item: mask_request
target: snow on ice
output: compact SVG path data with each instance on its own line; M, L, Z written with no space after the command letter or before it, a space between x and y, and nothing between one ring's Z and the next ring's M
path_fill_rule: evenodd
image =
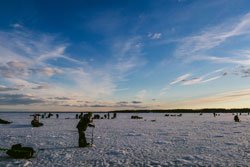
M9 148L14 144L20 143L24 146L28 146L33 147L36 151L35 157L30 159L15 159L11 158L4 152L0 152L0 166L33 166L37 167L52 166L154 166L246 166L250 165L250 116L246 114L240 115L241 123L234 122L232 114L224 114L214 118L212 114L184 114L181 117L164 117L164 114L156 113L152 113L138 114L144 118L136 120L130 118L131 114L118 114L116 119L106 119L94 120L96 127L94 130L94 147L78 148L78 135L76 127L77 122L73 113L64 113L60 114L60 118L40 119L45 126L34 128L30 125L31 120L30 113L0 113L0 118L13 121L13 124L4 125L0 125L0 148ZM89 141L91 140L92 129L88 128L86 134Z

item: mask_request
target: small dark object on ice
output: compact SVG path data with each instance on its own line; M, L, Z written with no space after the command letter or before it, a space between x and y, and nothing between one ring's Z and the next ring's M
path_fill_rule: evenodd
M49 118L54 115L51 113L50 112L46 118Z
M8 124L13 123L2 119L0 119L0 124Z
M132 114L131 119L142 119L144 118L139 116L133 115Z
M183 115L181 114L176 115L179 117L180 117Z
M38 127L43 126L43 123L41 123L33 120L32 119L31 124L33 127Z
M234 119L235 122L240 122L240 120L237 114L236 116L235 114Z
M31 147L22 147L22 145L20 144L16 144L12 146L11 149L6 152L10 157L16 158L20 158L20 159L24 158L29 159L27 158L32 158L34 153L35 153L34 149Z
M100 115L99 114L95 114L93 118L94 119L100 119Z
M115 119L117 117L117 113L113 113L113 117L110 119Z
M39 122L39 118L40 114L36 114L34 115L30 115L34 117L32 121L31 120L31 124L33 127L37 127L44 126L42 125L44 124Z

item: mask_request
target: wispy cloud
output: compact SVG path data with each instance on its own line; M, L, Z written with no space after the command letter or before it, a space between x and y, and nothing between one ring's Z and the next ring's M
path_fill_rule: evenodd
M0 94L0 105L27 105L31 104L44 103L44 100L37 98L31 95L19 94Z
M16 24L12 24L11 27L16 28L23 28L23 25L19 23L14 23Z
M162 37L162 33L149 33L148 36L149 38L154 40L159 39Z
M42 85L35 84L41 82L53 82L50 77L60 74L64 79L74 83L69 90L71 90L73 94L78 94L79 97L83 97L87 95L90 97L96 98L100 95L111 95L116 89L112 76L112 71L101 67L100 69L86 68L86 63L72 58L64 52L67 49L68 43L62 43L59 37L47 34L39 33L35 33L24 28L18 31L8 32L0 31L0 52L3 57L1 57L0 70L0 77L7 82L27 89L25 91L32 92L32 90L40 90L35 92L43 95L56 93L55 95L61 95L62 92L67 92L65 89L69 87L68 83L53 84L53 88ZM119 65L119 67L122 73L128 71L134 67L134 63L132 58L126 59L126 57L128 52L132 55L132 52L136 52L138 46L133 46L134 49L129 48L129 51L125 52ZM49 60L55 60L58 59L63 59L68 62L66 67L57 64L57 63L51 65ZM126 60L124 64L122 64L122 60ZM49 91L41 91L46 89L49 89ZM58 93L60 89L61 93Z
M249 59L246 59L246 57L242 57L220 56L214 56L207 53L207 51L208 51L219 46L224 42L233 37L236 37L244 35L249 35L250 33L250 13L248 13L243 16L239 18L232 20L230 20L220 25L204 30L205 31L199 34L187 37L182 40L176 50L175 55L177 58L181 58L185 60L186 61L194 61L203 60L210 61L218 63L226 63L241 64L245 64L245 65L250 63Z
M144 89L142 91L141 89L138 93L137 91L136 98L140 100L144 100L147 96L148 95L148 91Z
M58 68L44 67L46 68L38 69L39 70L35 69L35 71L37 71L39 73L43 74L49 77L53 76L54 75L63 73L64 72L60 69Z
M190 74L185 74L177 78L173 81L169 84L171 85L176 84L180 82L184 81L192 75Z
M140 37L133 37L126 39L117 39L113 41L110 46L111 55L109 55L110 59L98 67L91 67L91 65L86 62L75 59L67 52L67 50L71 43L66 43L65 40L55 35L32 32L24 27L21 29L16 29L10 32L0 31L0 53L5 55L1 61L0 66L0 78L8 83L18 87L20 93L32 93L44 98L44 99L52 97L64 97L70 94L76 98L68 103L73 103L68 105L74 105L75 101L100 99L110 97L115 92L130 89L128 88L119 87L119 82L126 80L126 77L137 69L145 64L142 50L143 46ZM67 66L62 66L66 63L57 63L62 60L67 62Z
M38 61L42 62L47 60L50 59L62 58L66 56L64 56L65 52L66 46L62 45L64 46L59 46L53 50L51 50L47 52L40 55L39 56L37 59Z
M139 104L143 102L139 101L132 101L131 103L135 104Z
M113 70L120 74L117 75L125 75L128 73L129 73L135 69L142 66L146 64L146 62L144 58L143 57L143 53L142 48L143 50L143 44L139 41L141 40L140 37L133 37L131 38L126 40L118 39L120 40L115 40L113 46L112 47L113 52L113 56L112 56L114 60L111 64L115 64Z
M203 77L196 78L192 78L183 82L183 85L192 85L204 83L209 82L215 80L219 78L221 78L221 76L214 76L216 77L212 77L208 79L204 79Z
M197 84L206 83L220 78L224 76L225 76L225 74L224 69L218 69L220 70L216 70L211 72L198 77L190 77L193 75L189 74L191 73L185 74L177 78L168 85L172 85L180 83L183 85L193 85Z
M169 83L168 85L161 89L159 93L159 96L163 96L164 95L169 91L171 87Z
M52 99L59 100L73 100L71 98L67 97L55 97Z
M13 78L7 78L6 81L14 85L15 85L20 88L21 91L23 88L32 88L37 86L38 85L34 83L21 78L17 78L11 77Z
M64 74L66 78L71 79L74 83L72 88L67 88L73 92L77 92L77 94L81 94L81 96L84 96L92 99L99 98L103 98L103 97L112 95L113 93L116 89L116 85L110 73L107 73L107 71L97 70L99 69L93 69L86 71L82 69L65 69L65 74Z
M34 66L26 62L14 61L10 61L5 64L1 63L0 64L0 75L5 78L25 78L32 77L32 75L42 74L43 75L50 77L56 74L58 74L62 73L62 70L52 67L33 67ZM31 67L29 66L33 66Z
M8 87L1 85L0 86L0 92L8 91L12 91L19 90L18 88L12 87Z
M41 84L43 85L38 85L34 87L32 87L32 89L37 90L49 89L51 87L47 84Z
M21 77L22 76L28 76L29 74L29 72L27 68L28 66L28 64L24 62L12 61L7 62L6 64L0 63L0 75L1 73L2 77L11 78L17 76Z
M0 48L1 54L7 54L3 57L2 62L6 62L14 60L18 61L22 61L27 63L30 65L43 66L47 64L46 60L64 59L70 63L76 63L80 65L86 64L87 63L75 59L65 54L65 51L70 44L67 43L57 35L47 34L36 32L31 31L25 28L21 29L15 30L8 32L4 31L0 31L0 41L1 43Z
M222 64L222 63L241 65L250 65L250 61L249 58L248 58L244 56L238 56L238 58L226 57L211 56L211 55L209 56L205 55L201 55L199 56L193 56L191 60L191 61L195 61L197 60L202 61L200 60L205 61L209 61L214 63L218 63Z
M199 76L194 76L193 74L189 73L182 75L178 77L168 84L163 88L160 90L159 95L162 96L166 94L171 88L172 86L177 85L184 85L182 86L192 85L201 84L213 81L225 76L229 74L223 69L219 69L203 75Z

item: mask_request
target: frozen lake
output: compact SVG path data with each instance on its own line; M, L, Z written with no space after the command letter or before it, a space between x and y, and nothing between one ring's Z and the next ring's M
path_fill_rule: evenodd
M78 135L76 125L79 120L74 119L76 114L62 113L57 120L54 115L51 119L40 119L44 126L38 128L34 128L30 126L31 118L29 113L0 113L0 118L12 121L14 123L7 125L0 125L0 147L5 148L9 148L14 144L20 143L24 146L32 146L37 152L36 156L31 159L12 159L4 152L0 152L0 166L33 166L37 167L52 166L248 166L250 163L250 116L246 114L240 115L241 123L234 123L232 114L221 114L217 118L210 114L183 114L182 117L165 117L163 113L127 114L118 114L116 119L110 119L94 120L96 127L94 130L94 146L87 148L78 148ZM130 119L131 115L138 115L144 118L140 120L134 120ZM90 142L92 128L88 128L86 134Z

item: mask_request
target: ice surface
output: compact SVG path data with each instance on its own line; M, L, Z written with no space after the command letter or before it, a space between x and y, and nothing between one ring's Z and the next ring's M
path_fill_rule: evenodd
M0 113L0 118L4 118L14 122L8 125L0 125L0 148L10 148L12 144L20 143L24 146L32 146L37 152L34 158L30 159L12 159L4 152L0 152L0 166L33 166L37 167L52 166L246 166L250 165L250 116L246 114L240 115L241 123L234 123L232 114L224 114L214 118L212 114L185 114L181 117L164 117L165 114L155 113L138 114L144 118L139 120L130 119L132 114L118 114L117 119L107 120L109 119L94 120L96 127L94 130L94 147L78 148L78 135L76 127L78 120L74 119L74 114L62 113L59 118L41 119L44 126L38 128L34 128L30 126L31 118L29 113ZM89 142L91 138L92 129L88 128L86 134Z

